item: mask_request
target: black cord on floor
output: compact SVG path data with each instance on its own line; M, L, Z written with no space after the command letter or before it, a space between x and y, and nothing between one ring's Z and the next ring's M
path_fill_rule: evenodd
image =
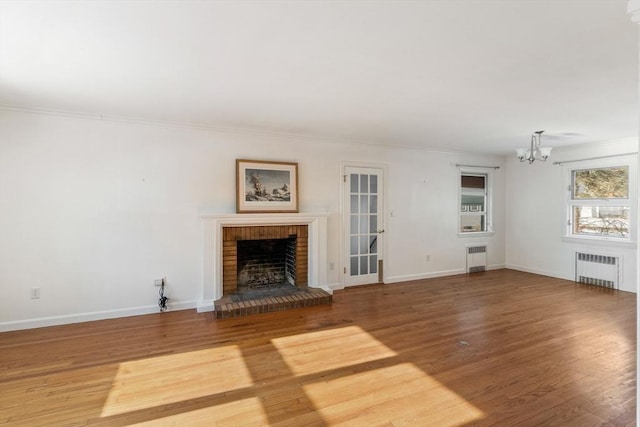
M164 295L165 279L163 278L161 282L161 284L159 292L159 299L158 303L161 312L167 310L167 308L166 303L169 298Z

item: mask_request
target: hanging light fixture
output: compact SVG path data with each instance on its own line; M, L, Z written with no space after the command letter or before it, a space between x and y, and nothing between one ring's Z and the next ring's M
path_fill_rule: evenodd
M549 158L552 148L553 147L541 147L541 136L544 131L542 129L541 131L537 131L532 134L531 139L530 148L520 148L516 149L516 153L518 158L521 162L528 161L530 165L536 160L545 161Z

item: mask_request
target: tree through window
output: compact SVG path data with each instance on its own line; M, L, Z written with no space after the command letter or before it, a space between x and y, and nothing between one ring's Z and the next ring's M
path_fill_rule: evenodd
M628 167L623 167L608 168L577 170L573 172L573 199L628 199L628 182L629 174Z
M629 217L630 213L629 190L629 169L626 165L613 167L575 170L572 171L571 202L570 210L571 214L570 224L572 228L572 234L577 235L624 238L629 238Z

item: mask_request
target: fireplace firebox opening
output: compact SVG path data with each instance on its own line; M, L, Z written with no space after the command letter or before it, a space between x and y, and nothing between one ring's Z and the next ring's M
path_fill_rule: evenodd
M282 239L246 240L237 241L237 250L238 292L262 289L270 289L285 286L296 286L296 236Z
M306 288L308 284L308 225L257 226L223 227L222 247L223 251L223 295L230 295L253 290L260 290L275 286L292 286L298 288Z

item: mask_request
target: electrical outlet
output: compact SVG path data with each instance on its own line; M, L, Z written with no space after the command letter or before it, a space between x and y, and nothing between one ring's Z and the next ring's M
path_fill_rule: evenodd
M333 271L335 268L335 266L333 262L330 262L329 265L329 270Z
M154 284L154 286L159 287L162 285L162 280L164 279L155 279Z
M40 297L40 288L38 287L33 287L35 288L31 288L31 299L39 299Z

